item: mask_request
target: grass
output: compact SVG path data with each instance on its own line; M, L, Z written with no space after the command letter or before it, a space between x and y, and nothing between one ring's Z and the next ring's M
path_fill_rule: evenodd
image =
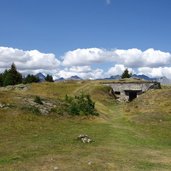
M52 83L32 84L27 91L7 91L9 92L0 91L0 102L14 104L14 107L7 109L0 109L0 170L5 171L40 171L55 170L56 167L63 171L96 171L112 171L116 170L131 171L142 171L146 170L155 171L167 171L171 170L171 136L170 132L171 128L170 111L170 97L171 91L170 87L164 87L162 90L150 91L140 97L132 102L127 104L118 104L109 93L109 88L102 86L99 82L87 81L73 81L61 83ZM78 94L83 91L90 94L96 103L96 107L101 116L97 117L83 117L51 116L43 116L34 114L31 110L23 108L21 98L31 96L39 96L44 99L56 100L63 99L66 94L73 95ZM90 144L83 144L76 139L79 134L87 134L95 141Z

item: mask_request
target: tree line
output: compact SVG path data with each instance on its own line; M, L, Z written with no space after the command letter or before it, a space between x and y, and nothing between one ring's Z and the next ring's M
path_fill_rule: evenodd
M33 75L30 74L25 77L23 77L21 73L17 71L17 69L14 63L11 66L11 68L7 70L7 69L2 73L0 73L0 84L1 88L3 86L14 85L23 83L25 84L29 83L40 82L40 80L37 76ZM45 81L52 82L54 82L53 77L51 75L47 75L45 78Z
M36 82L34 83L40 82L40 81L39 77L30 74L25 77L22 77L22 74L19 72L18 72L16 67L14 63L12 64L10 69L6 70L2 73L0 73L0 84L1 88L3 86L14 85L23 83L25 84L29 83L33 83ZM121 76L121 78L130 78L132 75L133 74L129 72L128 69L125 69L125 70ZM54 81L52 76L48 74L45 78L45 81L50 82L54 82Z

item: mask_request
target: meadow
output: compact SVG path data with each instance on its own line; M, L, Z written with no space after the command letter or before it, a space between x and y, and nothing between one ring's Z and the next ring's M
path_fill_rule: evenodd
M115 99L109 92L110 88L103 85L98 81L68 81L56 83L41 83L29 84L27 90L4 90L0 89L0 104L8 104L8 108L0 108L0 170L5 171L51 171L55 170L66 171L143 171L171 171L171 87L165 86L158 90L151 90L143 94L138 98L129 103L118 103ZM82 92L89 94L95 103L99 116L80 116L58 115L54 113L47 115L42 115L38 114L32 110L28 110L23 100L25 98L38 96L44 100L52 101L60 105L59 101L65 98L65 94L73 96ZM88 134L94 141L89 144L84 144L76 139L79 134Z

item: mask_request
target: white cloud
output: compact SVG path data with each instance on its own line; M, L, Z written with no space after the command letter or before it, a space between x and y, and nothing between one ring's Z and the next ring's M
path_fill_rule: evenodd
M87 79L93 79L102 78L104 73L104 71L103 70L98 68L93 70L90 66L79 66L80 67L63 68L65 69L61 70L55 74L55 78L59 78L62 77L66 79L72 76L75 76L76 75L80 77L80 78Z
M100 48L96 48L78 49L71 51L66 52L60 62L53 53L43 53L37 50L26 51L18 49L6 47L0 47L0 72L2 72L9 67L14 61L19 71L25 74L29 73L34 74L41 72L45 74L52 74L56 78L62 77L67 78L72 76L77 75L82 78L89 79L94 79L108 77L114 75L118 75L122 74L125 69L128 68L130 72L148 75L148 76L152 77L156 77L165 76L171 79L171 53L152 49L148 49L144 51L134 48L125 50L123 49L108 50ZM109 68L112 64L113 67Z
M125 66L120 64L116 64L115 66L110 68L107 72L107 74L108 76L121 75L124 71L126 68ZM129 72L134 73L133 69L132 68L128 68Z
M113 50L109 50L97 48L88 48L86 49L78 49L71 51L67 52L63 57L63 65L66 66L77 66L92 65L96 63L112 62L115 64L121 64L126 66L127 67L137 68L138 67L151 67L170 66L171 64L171 54L168 52L163 52L159 50L149 49L142 51L138 49L135 48L126 50L119 49Z
M14 62L19 70L24 73L26 73L27 70L30 73L37 71L41 71L50 72L53 70L57 70L60 64L60 61L56 58L54 54L50 53L42 53L37 50L23 51L23 50L5 47L0 47L0 67L2 70L10 67L10 65Z
M89 65L95 63L100 63L105 61L109 61L111 57L111 56L110 52L106 51L105 49L93 48L88 48L86 49L77 49L72 51L68 51L63 57L63 65L66 66L78 66Z
M170 79L171 79L171 67L161 67L155 68L145 67L141 67L143 68L138 68L138 73L140 74L144 74L151 77L160 77L165 76Z
M83 73L82 72L88 73L86 72L91 72L92 70L90 66L74 66L69 69L71 72Z

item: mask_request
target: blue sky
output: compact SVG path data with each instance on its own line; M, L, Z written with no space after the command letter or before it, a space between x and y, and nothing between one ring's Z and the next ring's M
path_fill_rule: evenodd
M106 72L116 65L124 65L120 68L122 72L124 67L128 67L136 72L144 73L153 76L152 72L156 69L161 70L158 71L158 76L163 76L166 71L167 72L171 73L171 64L167 52L171 52L170 46L171 42L171 9L171 0L0 0L0 47L7 47L0 54L0 58L7 58L7 56L3 56L4 51L10 55L12 53L8 48L16 48L24 52L29 51L36 50L43 54L47 54L52 53L58 61L56 61L56 71L55 70L55 66L52 66L53 72L57 72L64 70L69 73L71 68L74 67L78 69L78 67L90 67L94 70L103 70ZM111 60L103 60L100 58L108 58L109 53L114 58L121 58L112 51L119 49L127 51L132 48L140 50L142 53L140 58L147 58L152 59L157 50L165 54L160 55L160 60L157 60L156 65L149 64L147 63L136 67L137 57L135 60L135 64L131 65L123 60L111 62ZM78 48L94 51L102 56L95 59L84 54L79 52L82 56L77 56L76 51ZM71 50L75 54L74 59L80 61L64 67L63 60L68 59L65 54L69 52ZM36 71L41 70L45 72L51 72L45 67L36 67ZM134 58L135 51L128 54L129 58L127 60ZM145 52L152 48L153 52L144 57ZM17 56L14 55L13 61L18 62ZM26 69L27 71L32 69L27 64ZM8 66L0 65L1 70ZM168 69L163 73L159 73L162 72L164 67ZM88 62L84 61L84 57L91 61ZM102 53L97 50L106 51ZM146 67L145 71L140 69ZM162 57L165 60L163 65ZM47 57L42 57L41 60L42 60ZM26 63L30 63L27 59ZM76 72L72 74L78 74ZM84 63L81 62L83 59Z

